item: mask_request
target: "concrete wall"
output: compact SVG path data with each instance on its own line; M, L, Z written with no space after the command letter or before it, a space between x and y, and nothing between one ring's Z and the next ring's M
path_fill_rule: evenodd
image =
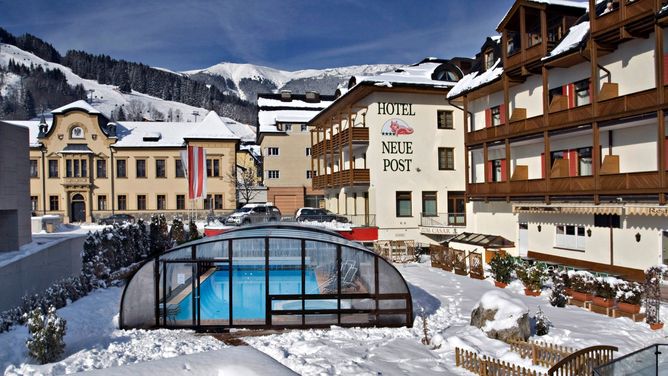
M21 304L21 297L27 294L43 291L57 280L72 276L79 276L82 267L81 254L86 235L50 235L46 236L35 236L36 243L42 240L51 242L41 250L0 267L0 285L3 289L0 295L0 312Z
M0 252L18 250L20 246L31 241L30 220L31 216L30 199L30 190L29 133L28 128L7 124L0 121Z

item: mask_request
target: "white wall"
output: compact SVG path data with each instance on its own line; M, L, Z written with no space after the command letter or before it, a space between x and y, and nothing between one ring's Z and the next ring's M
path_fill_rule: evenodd
M648 171L657 171L658 167L657 132L657 124L647 124L641 126L612 130L612 154L620 156L620 173L624 173ZM608 154L607 143L607 131L606 134L606 144L603 151L604 156Z
M510 113L507 118L511 117L513 112L516 107L527 109L527 118L542 115L543 111L542 102L543 104L543 99L542 76L538 75L532 75L523 83L509 89L510 105Z
M599 58L599 63L611 72L612 83L619 83L619 95L625 95L636 92L647 90L655 87L654 58L654 48L655 40L653 32L647 39L637 38L622 44L613 53ZM605 73L601 71L601 76Z
M469 102L468 109L473 115L473 120L471 125L473 130L479 130L485 128L485 110L503 104L503 92L501 91L492 94L488 96L484 96Z
M591 66L589 62L584 62L574 66L566 68L554 68L549 70L548 75L549 90L591 77Z
M476 149L469 152L469 163L471 171L469 177L469 182L474 183L481 183L485 182L484 161L484 156L483 149Z
M541 159L541 155L544 151L544 146L542 138L535 140L535 142L513 146L511 143L511 171L514 172L517 165L524 165L528 166L528 179L542 179Z
M467 224L466 231L477 233L502 236L507 239L517 244L518 231L517 216L512 213L512 204L504 202L491 202L471 201L466 205L467 217ZM510 253L517 255L515 250L509 249Z

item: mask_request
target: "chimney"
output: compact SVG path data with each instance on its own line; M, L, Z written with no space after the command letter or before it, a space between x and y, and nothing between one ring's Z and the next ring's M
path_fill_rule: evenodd
M318 92L314 91L307 91L305 94L306 101L309 102L316 102L316 103L320 101L320 96Z
M280 91L281 101L287 102L290 102L291 100L291 91L289 90L282 90Z

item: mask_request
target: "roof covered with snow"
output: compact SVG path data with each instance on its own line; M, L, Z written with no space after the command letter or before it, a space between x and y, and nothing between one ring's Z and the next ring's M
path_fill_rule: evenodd
M503 68L501 66L501 61L499 58L492 67L484 72L472 72L463 77L449 92L447 97L450 99L455 98L480 87L495 81L500 78L503 72Z
M90 105L89 103L84 100L79 100L63 106L56 109L51 112L54 114L60 114L65 112L69 110L76 110L74 109L82 110L88 113L93 114L102 114L99 110Z
M576 25L575 25L570 28L568 33L552 51L545 57L541 60L548 60L555 57L563 54L578 48L586 39L589 34L590 26L589 20Z
M373 76L353 76L354 81L357 85L363 82L370 82L379 85L390 87L394 84L405 84L443 88L453 87L456 82L450 81L434 80L432 77L433 74L444 62L436 59L426 59L423 62L410 66L398 69L392 72L388 72Z
M262 110L258 111L258 115L259 133L284 133L276 128L277 123L307 123L319 113L321 109L317 109L315 110Z
M277 123L292 123L303 124L307 123L321 111L331 105L334 100L334 96L318 96L318 100L307 100L305 94L289 94L290 100L282 100L280 94L260 94L257 101L259 109L258 114L259 133L284 133L277 129Z
M307 101L299 99L291 99L290 101L286 101L274 98L268 98L263 96L259 96L257 100L257 104L259 108L266 107L284 107L307 108L311 108L322 109L330 105L332 101L331 100L311 101Z

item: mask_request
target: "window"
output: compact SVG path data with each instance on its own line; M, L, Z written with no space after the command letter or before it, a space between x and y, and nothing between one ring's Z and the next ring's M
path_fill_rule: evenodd
M308 128L306 124L301 124L301 132L305 132L309 129Z
M118 195L117 200L117 209L120 210L127 210L127 196L125 195Z
M279 175L279 170L268 170L267 173L267 178L270 179L279 179L280 173Z
M205 201L204 199L204 209L206 210L210 210L212 206L212 200L213 198L211 194L208 194L206 197Z
M594 227L617 228L621 228L621 223L619 215L611 214L594 214Z
M574 83L575 101L575 106L579 106L586 105L591 103L590 96L590 84L589 79L585 79Z
M411 197L412 193L405 191L396 191L396 217L412 217L412 208Z
M506 165L505 159L498 159L489 161L490 167L490 172L489 170L490 177L489 182L501 182L505 181L505 163Z
M437 112L437 119L438 129L453 129L453 112L448 110L440 110L438 111Z
M38 176L38 160L32 159L30 161L30 177L35 178L39 177Z
M493 66L495 62L493 50L487 50L484 55L485 69L486 70L490 70Z
M492 126L496 126L501 125L502 121L501 120L501 106L495 106L490 109L491 113L491 124Z
M179 210L185 210L185 195L179 194L180 195L176 195L176 209Z
M137 161L136 159L136 177L139 178L146 178L146 160L142 159L138 159Z
M520 33L515 31L507 31L507 55L509 56L520 51Z
M219 210L223 209L223 195L221 194L216 194L214 197L214 209Z
M306 177L307 179L311 179L315 176L317 176L317 171L307 170L306 173Z
M437 216L437 192L432 191L430 192L422 192L422 216L428 217L433 216Z
M105 178L107 177L106 164L106 160L101 160L101 159L96 161L96 172L97 178Z
M80 177L80 160L76 159L74 160L72 160L73 166L73 174L69 176Z
M58 211L59 209L59 197L57 196L51 195L53 196L49 196L49 210L52 211Z
M552 151L550 154L550 172L552 177L583 176L592 176L592 148L590 147L576 149ZM557 166L555 170L555 165L559 160L564 160L564 162L559 162L559 166ZM554 174L552 172L554 168Z
M59 177L59 171L58 160L49 160L48 163L49 174L49 178L55 178Z
M309 147L308 146L305 150L305 155L307 156L311 156L311 148Z
M465 192L448 192L448 224L455 226L464 226L466 223L465 196Z
M220 175L220 160L218 159L207 159L206 163L207 169L207 176L210 177L219 177Z
M439 170L454 170L454 148L438 148L438 166Z
M292 124L286 124L284 125L284 129L286 132L290 132L292 129Z
M87 164L87 159L66 159L66 177L87 177L87 171L88 173Z
M165 178L166 176L166 169L165 160L163 159L157 159L156 162L156 177L159 178Z
M157 210L166 210L166 196L164 195L157 195Z
M103 211L103 210L107 210L107 200L106 195L98 195L97 198L97 202L98 210Z
M87 177L88 168L87 165L87 160L83 159L82 161L81 159L81 177Z
M66 177L71 177L73 176L72 167L72 160L68 160L70 159L66 160Z
M146 195L138 195L137 198L137 210L146 210Z
M556 225L555 247L578 250L585 250L585 229L583 226L565 225Z
M578 170L579 176L591 176L593 172L592 171L592 150L591 146L586 148L581 148L577 150L578 160Z
M271 156L275 156L279 155L279 148L277 147L271 147L267 148L267 155Z
M185 172L183 166L182 160L178 159L176 159L175 162L175 168L176 174L174 175L178 178L182 178L185 177Z
M31 203L31 211L35 212L36 211L38 210L38 196L32 196L30 197Z
M116 177L121 178L125 178L127 177L126 160L121 159L116 161L116 165L117 169L116 173Z

